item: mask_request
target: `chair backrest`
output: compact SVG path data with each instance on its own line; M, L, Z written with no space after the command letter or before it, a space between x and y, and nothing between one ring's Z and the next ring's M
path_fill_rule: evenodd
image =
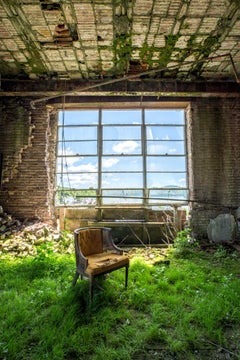
M79 229L77 233L77 238L79 246L83 255L86 256L94 254L102 253L103 251L103 234L102 229L93 228L91 229Z

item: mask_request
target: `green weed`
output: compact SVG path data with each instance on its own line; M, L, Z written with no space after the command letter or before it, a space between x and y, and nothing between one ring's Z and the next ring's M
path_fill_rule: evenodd
M240 287L239 254L227 252L224 258L200 251L198 247L189 245L180 234L176 247L169 254L167 260L154 262L146 253L150 249L137 251L137 257L131 257L129 273L129 287L124 290L124 269L109 274L105 280L99 279L98 285L104 290L95 287L93 300L90 306L88 294L88 280L78 281L75 287L70 286L75 268L75 260L72 254L56 254L49 243L47 247L40 247L36 257L16 258L5 257L1 259L0 276L0 360L62 360L83 359L100 360L171 359L218 359L221 352L221 359L240 359L240 348L238 339L240 335ZM185 251L176 255L175 250L178 246ZM190 251L186 255L185 248Z
M175 256L186 257L191 256L192 252L197 249L199 245L197 241L191 236L191 228L187 228L177 233L177 235L173 243L173 252Z

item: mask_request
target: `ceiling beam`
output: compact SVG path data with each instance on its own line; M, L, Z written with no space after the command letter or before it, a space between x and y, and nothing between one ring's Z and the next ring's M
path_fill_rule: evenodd
M70 81L48 80L37 81L33 80L1 80L0 97L6 96L33 97L39 98L33 101L38 102L50 100L64 96L129 96L151 96L180 97L240 97L240 84L236 82L217 82L195 81L189 82L183 81L151 79L142 79L126 80L123 78L122 80L116 79L105 81L98 80L94 81L80 81L74 80Z

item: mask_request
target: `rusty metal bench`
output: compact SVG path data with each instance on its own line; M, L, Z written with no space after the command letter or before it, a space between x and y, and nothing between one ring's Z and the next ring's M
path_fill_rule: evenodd
M111 229L104 227L87 227L83 228L79 228L74 231L74 237L76 261L76 272L72 284L75 285L79 276L89 278L89 289L90 301L92 300L93 294L93 284L96 277L106 274L121 268L125 267L125 287L127 287L128 281L129 258L125 255L123 255L123 250L117 247L114 243L111 234Z

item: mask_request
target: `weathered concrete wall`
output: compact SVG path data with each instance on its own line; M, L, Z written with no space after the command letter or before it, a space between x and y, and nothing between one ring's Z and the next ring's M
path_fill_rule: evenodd
M191 103L191 110L189 114L188 131L190 135L188 147L189 157L189 171L190 199L197 201L191 204L192 209L191 214L191 226L195 234L199 237L206 237L209 220L216 217L220 213L234 213L235 209L240 205L240 148L239 144L240 132L240 104L238 99L198 99Z
M91 226L104 226L112 228L112 234L116 243L132 244L139 245L143 243L148 244L164 244L172 242L173 238L179 230L182 230L186 221L186 211L178 209L166 210L164 211L148 209L141 210L121 208L117 207L114 209L104 209L101 215L101 221L97 222L99 215L97 209L77 208L59 208L60 229L63 229L72 231L77 228Z
M45 105L39 106L35 109L31 109L28 99L9 98L11 99L1 99L0 104L0 152L3 156L2 182L0 194L1 200L1 204L6 211L21 219L34 218L53 223L55 221L54 216L53 198L54 180L55 156L55 150L56 132L54 122L56 118L51 118L48 110Z

